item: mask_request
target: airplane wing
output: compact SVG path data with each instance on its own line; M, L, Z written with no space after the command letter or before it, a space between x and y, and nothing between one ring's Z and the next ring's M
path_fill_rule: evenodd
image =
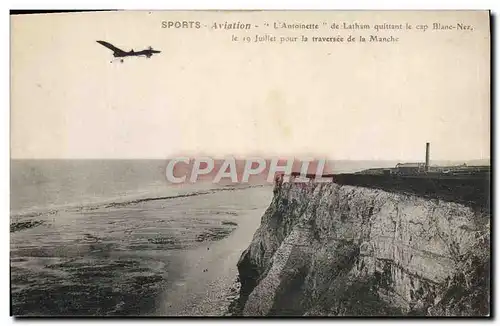
M116 53L121 54L126 53L126 52L122 50L107 42L103 41L95 41L98 43L102 45Z

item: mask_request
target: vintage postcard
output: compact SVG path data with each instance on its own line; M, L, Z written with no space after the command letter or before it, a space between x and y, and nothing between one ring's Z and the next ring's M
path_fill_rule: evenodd
M11 150L10 249L11 315L18 316L218 316L222 317L295 316L359 317L376 316L490 316L490 67L490 13L486 11L108 11L11 15Z

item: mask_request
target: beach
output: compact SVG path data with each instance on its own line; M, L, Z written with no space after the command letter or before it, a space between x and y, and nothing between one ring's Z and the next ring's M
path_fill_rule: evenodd
M244 188L224 188L165 198L153 198L117 203L83 206L39 214L11 217L11 287L13 315L36 316L72 315L81 316L103 315L220 316L226 312L237 275L236 263L260 224L260 219L271 200L273 190L268 185Z

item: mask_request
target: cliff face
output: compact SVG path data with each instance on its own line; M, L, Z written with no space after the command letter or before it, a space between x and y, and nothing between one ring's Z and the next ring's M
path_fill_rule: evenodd
M241 285L239 306L242 314L247 316L266 315L329 315L333 316L364 315L489 315L489 241L490 227L489 216L461 204L430 199L376 189L332 183L311 183L287 183L276 185L273 198L250 245L242 255L238 264Z

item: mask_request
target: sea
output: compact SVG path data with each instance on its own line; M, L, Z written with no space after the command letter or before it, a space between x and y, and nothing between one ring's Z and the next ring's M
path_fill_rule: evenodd
M175 185L168 182L165 176L167 160L89 160L11 160L10 197L11 215L21 215L80 206L122 202L137 199L182 195L204 189L218 187L214 184L189 184Z

